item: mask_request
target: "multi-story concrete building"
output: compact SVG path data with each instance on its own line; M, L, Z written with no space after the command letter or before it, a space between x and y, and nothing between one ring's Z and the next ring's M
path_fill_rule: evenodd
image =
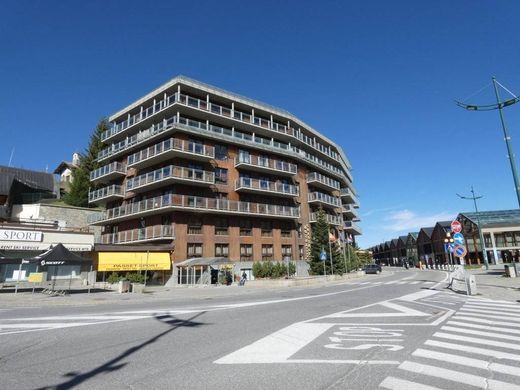
M177 262L194 257L226 257L233 261L272 260L305 260L309 251L311 228L320 207L326 211L328 221L336 234L360 235L357 193L352 183L351 166L341 147L288 112L185 77L179 76L109 117L111 128L101 136L106 147L97 156L101 167L91 173L92 190L89 195L89 202L106 207L106 211L92 224L104 226L103 244L124 244L171 247L173 261Z

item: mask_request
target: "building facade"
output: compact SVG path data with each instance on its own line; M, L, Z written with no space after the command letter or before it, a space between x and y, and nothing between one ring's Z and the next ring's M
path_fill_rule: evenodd
M352 183L351 166L345 154L339 146L288 112L185 77L179 76L109 117L111 128L101 136L106 147L97 155L101 167L91 173L90 203L105 207L105 212L90 223L103 227L102 241L104 245L138 245L145 251L155 245L171 248L173 262L195 257L226 257L233 261L280 260L306 260L310 249L311 227L320 208L326 211L329 224L336 236L360 234L357 193Z

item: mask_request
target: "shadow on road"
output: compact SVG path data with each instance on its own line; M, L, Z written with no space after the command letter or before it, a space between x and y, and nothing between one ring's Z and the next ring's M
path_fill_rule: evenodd
M206 313L205 312L201 312L186 320L178 319L170 315L157 315L153 317L161 322L170 326L170 328L147 340L140 344L130 348L100 366L95 368L90 371L83 373L73 372L63 375L71 378L65 382L55 385L38 388L38 390L63 390L70 389L100 374L116 371L126 366L129 362L122 362L122 360L130 356L141 349L149 345L154 343L162 337L175 330L182 327L196 327L204 325L205 323L193 321L198 317Z

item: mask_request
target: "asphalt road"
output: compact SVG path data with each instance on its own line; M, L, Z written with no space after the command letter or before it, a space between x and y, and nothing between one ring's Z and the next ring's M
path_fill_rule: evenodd
M454 294L444 289L445 273L398 270L330 286L265 290L231 287L212 296L211 289L177 297L173 292L171 299L120 304L83 305L79 307L58 305L41 308L5 307L0 308L0 388L5 389L369 389L384 388L406 390L486 388L497 389L520 388L520 338L515 336L520 327L520 304L486 301Z

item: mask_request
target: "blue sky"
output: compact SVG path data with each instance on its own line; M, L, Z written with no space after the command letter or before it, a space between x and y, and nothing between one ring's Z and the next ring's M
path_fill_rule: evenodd
M83 150L97 122L177 75L182 74L284 108L340 144L350 158L361 205L363 236L358 239L361 246L368 246L455 216L459 211L472 210L472 203L458 199L454 193L468 194L471 185L484 196L479 205L484 210L514 208L518 206L497 112L467 112L455 106L454 99L466 99L477 104L492 103L491 75L517 94L520 90L518 22L520 3L513 1L365 1L269 1L225 1L174 2L170 1L23 1L3 2L0 17L0 165L7 165L14 147L12 165L37 170L52 169L75 150ZM505 112L514 147L520 148L520 105L509 107ZM471 95L487 85L481 93Z

